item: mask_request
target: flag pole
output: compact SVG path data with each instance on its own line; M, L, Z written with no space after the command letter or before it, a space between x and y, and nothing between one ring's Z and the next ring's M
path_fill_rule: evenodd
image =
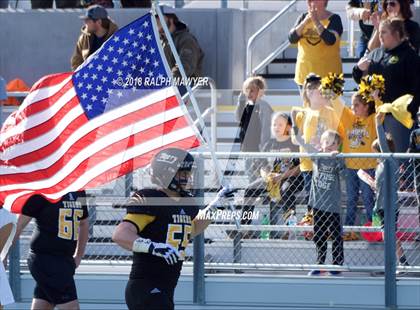
M216 157L215 151L210 140L206 130L205 129L205 123L202 117L195 97L193 94L190 84L185 82L185 86L192 104L194 111L196 114L200 125L203 129L203 138L207 141L207 145L209 149L211 154L211 158L215 166L215 169L219 184L223 186L223 175L221 167ZM168 28L165 22L165 20L157 1L154 1L152 7L152 11L156 12L159 17L163 29L176 63L177 65L183 81L188 81L186 74L172 38ZM238 220L234 220L236 221L236 226L239 228L240 225ZM229 206L232 210L234 209L232 205ZM213 113L217 113L214 110Z
M158 15L160 20L167 39L172 53L174 57L175 61L178 66L181 77L183 81L187 81L187 77L184 69L177 52L170 33L168 27L164 21L164 17L159 6L155 1L153 7L155 11ZM203 130L203 137L207 142L211 155L213 161L216 167L216 172L218 179L219 183L221 184L223 177L222 170L219 163L216 158L215 152L210 142L207 132ZM195 97L193 94L191 87L188 83L185 83L185 86L188 93L195 113L196 113L200 126L204 129L205 128L205 124L200 111Z

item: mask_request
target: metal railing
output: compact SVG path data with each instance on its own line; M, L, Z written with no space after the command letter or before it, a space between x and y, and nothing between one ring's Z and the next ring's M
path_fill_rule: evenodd
M272 18L254 34L250 37L247 44L246 57L246 77L250 76L265 66L278 56L282 52L287 48L289 42L284 42L272 53L257 66L258 70L252 68L252 49L253 45L257 38L258 38L268 30L278 19L286 14L297 2L297 0L293 0Z

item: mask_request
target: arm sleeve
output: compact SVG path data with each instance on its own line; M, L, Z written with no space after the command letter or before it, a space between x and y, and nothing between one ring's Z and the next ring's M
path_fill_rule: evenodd
M316 148L309 144L305 143L302 137L299 132L299 130L297 126L293 126L293 129L296 141L300 146L304 148L307 153L317 153L319 152Z
M336 14L334 14L330 17L330 21L328 26L321 34L321 39L328 45L334 45L336 42L341 36L343 32L343 28L340 16Z
M270 140L268 140L263 146L261 150L263 152L270 152L271 150L271 146L272 144ZM261 166L261 168L269 168L269 163L267 159L266 158L262 158L260 162Z
M352 74L353 78L356 83L359 84L363 76L363 71L359 69L358 65L357 64L353 67Z
M262 130L261 135L261 148L268 142L271 136L271 119L273 112L273 110L269 103L268 104L266 101L262 101L258 104L260 104L261 114L261 119L260 117Z
M35 196L30 197L25 204L22 209L22 214L31 217L37 218L43 207L45 203L45 199L42 196L38 195L33 195Z
M80 37L76 44L73 54L71 58L71 67L73 71L76 70L79 65L83 63L83 58L82 56L80 42Z
M244 94L242 92L238 97L237 102L237 106L235 112L235 118L238 123L242 122L241 121L242 116L245 108L246 102L246 98Z
M187 77L193 76L197 69L198 64L201 53L201 49L198 44L198 43L192 35L187 38L186 37L180 45L182 48L178 51L181 62L186 73ZM179 77L181 76L178 66L176 66L172 70L173 75Z
M135 214L129 213L124 217L123 222L128 222L132 224L136 227L137 231L137 233L140 233L147 225L151 223L155 220L155 216L148 215L142 214Z
M303 13L302 15L298 17L295 24L290 31L288 37L290 43L293 44L297 43L300 39L301 37L297 34L296 29L299 24L303 21L307 13Z

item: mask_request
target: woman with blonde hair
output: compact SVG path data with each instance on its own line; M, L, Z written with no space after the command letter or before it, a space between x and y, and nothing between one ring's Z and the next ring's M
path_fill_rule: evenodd
M372 17L372 21L374 26L374 31L370 40L368 44L368 50L371 51L381 46L379 35L379 27L381 20L390 19L400 19L403 21L407 40L412 48L418 53L420 46L420 28L418 23L412 20L413 14L410 7L410 0L385 0L383 4L383 9L384 11L382 15L378 13L374 13Z
M269 139L270 137L270 130L271 116L273 111L270 105L262 99L263 96L267 87L264 78L257 76L250 77L244 81L242 93L239 96L235 116L239 124L239 138L241 145L241 151L246 152L259 152ZM254 160L252 159L247 160L247 172L251 182L258 178L257 170L254 166Z

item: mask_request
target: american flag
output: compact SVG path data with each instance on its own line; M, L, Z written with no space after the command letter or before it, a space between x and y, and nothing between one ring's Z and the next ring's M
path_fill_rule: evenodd
M73 73L54 74L43 78L34 85L19 110L8 117L1 130L0 139L0 203L7 209L18 214L26 200L34 194L40 194L53 202L68 192L91 188L101 185L148 164L155 153L166 147L192 148L200 145L200 137L185 108L180 102L178 90L173 86L159 81L168 81L171 75L159 42L156 22L150 13L119 30Z

